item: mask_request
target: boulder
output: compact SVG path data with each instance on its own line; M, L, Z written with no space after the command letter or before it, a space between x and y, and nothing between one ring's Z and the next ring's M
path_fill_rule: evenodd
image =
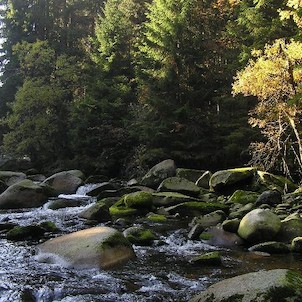
M49 189L45 186L36 184L30 180L25 179L20 182L13 185L7 188L0 196L0 209L8 209L27 208L38 207L42 205L47 202L49 194Z
M176 166L174 161L170 159L168 159L159 163L150 169L147 173L142 179L141 184L152 188L157 188L160 183L165 179L169 177L175 176L176 172Z
M83 184L83 178L84 176L82 172L78 170L68 170L70 171L65 171L57 173L45 179L43 183L44 183L52 187L57 195L62 194L74 194L79 186Z
M150 246L157 238L157 236L150 230L143 227L130 227L130 228L125 229L123 233L126 239L133 244L141 246Z
M26 179L26 174L21 172L4 171L0 171L0 181L2 182L8 187L16 183L21 181L22 180Z
M210 187L209 183L212 176L212 173L210 171L206 171L197 179L198 180L194 183L198 186L205 189L209 189Z
M255 173L255 168L247 167L249 168L240 168L224 170L218 171L214 173L210 179L210 187L215 191L221 193L226 193L224 194L232 193L236 190L234 189L239 189L241 186L249 184L252 180Z
M276 269L274 270L254 272L238 276L221 281L211 286L205 291L191 299L189 302L224 302L231 301L235 302L238 301L251 302L260 301L271 302L302 301L302 275L300 273L285 269Z
M44 228L38 225L30 225L26 226L17 226L8 231L7 235L7 239L9 240L16 241L20 241L30 239L37 239L42 237L46 231Z
M197 202L186 202L177 205L166 208L165 209L169 214L173 215L177 213L178 213L183 216L198 216L203 214L207 214L217 210L227 211L228 210L228 206L218 203Z
M243 217L240 223L238 230L238 235L242 238L246 240L250 243L257 243L274 240L275 236L279 231L281 227L281 221L278 216L269 210L263 209L255 209L250 212Z
M263 204L267 204L271 206L275 206L282 203L282 196L280 192L276 190L268 190L261 193L261 194L257 199L255 204L257 205L255 206L259 206Z
M221 210L219 210L197 217L195 217L191 223L191 225L197 224L205 228L211 226L216 226L217 224L222 222L226 218L226 214Z
M48 254L47 260L52 260L56 262L65 263L68 267L83 268L98 268L109 269L126 262L135 256L134 252L130 243L120 232L112 228L106 227L94 227L65 235L49 240L37 246L38 258L43 259L43 254ZM53 253L54 257L49 256Z
M222 263L221 256L219 251L215 251L213 252L209 252L195 257L190 261L193 263L197 265L205 266L210 265L212 266L213 264L214 266L221 265Z
M153 205L153 198L151 193L142 191L138 191L138 192L131 193L124 196L124 202L127 207L141 209L151 209Z
M302 237L297 237L293 239L291 243L291 248L292 252L299 253L301 254L302 252Z
M230 219L223 221L221 225L224 231L230 232L233 233L237 233L239 227L240 221L240 219L236 218L232 219Z
M171 177L162 181L158 188L158 191L163 192L176 192L195 197L199 195L200 192L200 188L192 182L184 178L176 177Z
M206 171L204 170L186 169L187 168L177 168L176 171L176 176L182 178L184 178L190 181L195 183Z
M111 220L111 217L109 211L109 206L107 205L103 202L98 202L92 205L88 208L79 213L79 217L89 220L94 220L98 222L106 222Z
M255 202L259 196L259 193L248 191L240 190L236 190L231 196L228 200L227 203L238 203L244 205L248 204L249 203L255 203Z
M70 207L78 207L87 204L87 200L78 198L78 199L63 198L59 198L53 197L55 198L51 198L47 205L46 205L48 209L56 210L58 209Z
M115 190L118 188L111 183L109 182L103 182L99 184L91 190L86 193L86 195L95 197L99 195L101 192L110 190Z
M255 181L260 185L267 190L277 190L281 192L285 191L290 192L296 191L295 190L299 187L291 181L285 177L279 175L275 175L267 172L261 171L257 171L257 174L255 178Z
M159 193L154 193L152 194L153 198L153 204L156 206L171 206L179 204L184 202L193 201L197 201L197 199L180 193L174 192L157 192Z
M281 228L278 234L278 240L283 242L287 242L287 243L291 242L294 238L302 236L302 219L300 215L300 214L295 213L297 214L294 214L290 215L281 221Z
M285 254L290 252L290 249L289 245L286 244L281 242L273 241L269 241L271 242L266 242L257 244L249 248L249 251L255 252L254 251L267 253L270 254Z

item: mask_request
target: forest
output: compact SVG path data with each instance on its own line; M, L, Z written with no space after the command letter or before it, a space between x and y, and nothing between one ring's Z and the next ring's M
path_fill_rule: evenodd
M0 141L2 158L18 158L29 157L36 168L44 172L75 167L89 173L131 177L143 174L147 168L164 159L171 158L181 167L213 170L250 165L269 171L286 175L294 180L300 180L302 175L302 126L300 121L302 112L301 94L302 90L302 2L296 0L108 0L0 0L1 20L0 34L2 41L1 62L0 113Z

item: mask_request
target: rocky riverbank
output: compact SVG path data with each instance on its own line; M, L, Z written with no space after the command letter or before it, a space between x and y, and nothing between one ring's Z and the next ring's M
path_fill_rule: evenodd
M6 220L0 222L2 233L10 240L24 240L33 239L47 242L41 245L37 243L37 251L56 255L68 265L80 264L85 257L87 263L106 268L114 266L116 262L111 258L109 267L96 259L103 259L108 248L107 256L113 250L122 250L127 257L119 258L121 254L117 253L116 264L120 265L135 255L130 245L161 245L160 236L151 229L143 226L137 226L137 221L152 221L163 225L168 221L189 221L187 228L187 235L189 239L206 243L215 246L246 250L247 253L256 252L262 255L295 253L302 253L302 225L301 208L302 192L301 188L284 177L270 174L253 168L232 169L215 172L177 168L173 160L166 160L153 167L142 179L129 181L109 180L101 176L86 179L80 171L75 170L58 173L48 178L41 176L5 171L0 172L2 192L0 196L0 209L5 210L46 206L54 210L61 208L85 204L85 200L69 200L58 194L73 194L82 183L94 183L93 187L87 194L95 198L95 202L79 214L79 219L84 219L89 226L84 233L61 234L52 221L43 221L34 225L17 225L9 221L9 214ZM189 260L197 267L211 265L219 266L223 263L218 247L216 251L199 255ZM294 291L288 290L290 297L299 297L302 287L298 273L289 272L289 276L295 276L294 282L297 286ZM72 246L67 244L62 251L47 249L56 240L67 241L72 238ZM89 242L89 238L96 230L100 239L97 249ZM81 252L84 256L79 261L71 255L76 251ZM210 301L224 301L222 296ZM234 289L234 295L240 294ZM83 245L83 238L88 241ZM269 286L265 294L270 292ZM59 258L53 257L52 262Z

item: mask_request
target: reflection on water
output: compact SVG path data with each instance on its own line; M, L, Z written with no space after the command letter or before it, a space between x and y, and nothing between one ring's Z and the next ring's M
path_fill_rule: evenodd
M173 223L164 225L156 224L151 226L160 236L161 244L151 247L134 247L137 257L122 268L110 271L69 269L59 265L38 262L34 253L37 242L9 242L0 232L0 302L98 302L135 302L188 301L190 297L204 289L212 283L222 279L243 273L264 269L289 268L300 270L302 256L289 254L268 257L262 254L230 250L209 246L200 242L186 239L188 230L184 227L188 224L179 222L177 226L176 219ZM0 221L7 221L23 225L49 220L53 221L61 230L62 234L89 227L85 223L85 221L78 218L78 213L88 206L58 209L53 211L45 207L37 209L5 212L0 213ZM216 267L196 267L190 261L193 256L203 252L219 249L222 255L222 266ZM81 198L85 193L85 188L81 188Z

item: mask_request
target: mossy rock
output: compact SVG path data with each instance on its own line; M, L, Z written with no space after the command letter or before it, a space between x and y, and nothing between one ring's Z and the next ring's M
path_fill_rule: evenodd
M194 202L188 202L182 203L178 205L172 206L165 209L168 213L173 215L174 214L178 213L183 216L198 216L203 214L207 214L213 212L217 210L228 211L228 206L223 204L217 203L197 202L192 201Z
M123 233L126 239L131 243L136 245L145 246L151 246L154 241L154 240L158 239L157 237L151 230L143 228L144 227L131 227L127 229L123 232Z
M284 192L284 191L288 192L292 192L299 188L298 187L298 186L291 181L285 177L279 175L275 175L267 172L261 171L257 171L257 182L259 183L267 189L272 190L277 190L280 192Z
M158 191L163 192L176 192L180 193L194 197L198 196L200 192L200 188L192 182L184 178L176 177L171 177L162 181L158 188Z
M113 205L109 208L109 212L111 216L115 217L119 217L132 216L138 214L138 209L130 208L126 206L124 202L124 198L121 198Z
M244 216L240 223L238 230L238 235L242 238L246 240L250 243L257 243L274 240L281 227L281 221L279 217L271 211L263 209L255 209L250 212Z
M194 223L198 224L203 227L215 226L219 223L221 223L224 219L225 221L226 216L225 212L221 210L219 210L206 214L202 216L197 217L194 219Z
M188 301L191 302L242 302L240 301L249 302L255 302L259 301L272 302L289 302L287 301L296 302L302 301L302 274L297 272L285 269L276 269L274 270L265 271L263 270L242 275L241 275L221 281L211 286L200 294Z
M131 193L124 196L124 202L126 206L127 207L137 209L151 209L153 205L153 198L151 193L142 191L138 191L138 192Z
M153 198L153 204L156 206L170 206L179 204L185 202L194 201L198 201L198 199L180 193L174 192L157 192L159 193L154 193L152 194Z
M292 252L298 253L302 254L302 237L297 237L293 239L291 243L291 248Z
M47 232L54 232L54 233L59 231L59 229L54 222L50 221L44 221L38 224L40 225L37 225L41 227Z
M227 201L229 203L239 203L244 205L250 203L255 203L260 194L255 192L240 190L236 190Z
M232 219L230 219L223 221L222 225L221 225L224 230L228 232L235 233L237 233L239 227L240 221L240 219L236 218Z
M215 266L220 265L222 264L222 260L221 257L220 252L216 251L207 253L194 257L191 261L193 263L197 265L207 266L208 265L212 266L213 265Z
M222 193L227 195L230 193L232 193L237 189L244 185L248 185L252 180L256 172L255 168L247 167L249 168L240 168L224 170L218 171L214 173L210 179L210 188L214 190L216 192Z
M287 242L287 243L291 242L294 238L302 236L302 219L299 214L292 214L287 217L281 221L281 228L277 236L278 240L283 242Z
M62 209L60 208L74 207L78 207L84 205L86 202L86 200L77 199L59 198L52 198L47 205L48 209L55 210Z
M9 240L16 241L20 241L30 239L37 239L43 237L43 236L45 232L46 231L44 227L37 225L31 225L27 226L17 226L10 230L7 234L7 239Z
M157 214L149 214L148 216L147 214L147 218L149 221L156 222L163 222L167 221L167 217L165 215Z

